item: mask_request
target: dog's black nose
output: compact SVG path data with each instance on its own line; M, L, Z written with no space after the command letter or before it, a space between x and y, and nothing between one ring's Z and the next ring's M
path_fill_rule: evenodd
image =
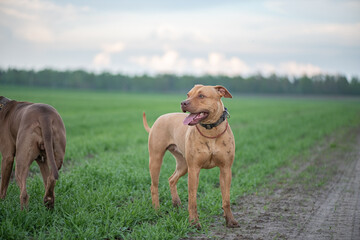
M191 103L187 100L183 101L181 103L181 108L183 112L186 112L187 111L186 107L187 109L187 106Z
M182 101L181 104L182 108L184 105L184 107L188 105L189 103L189 101L185 100L186 101Z

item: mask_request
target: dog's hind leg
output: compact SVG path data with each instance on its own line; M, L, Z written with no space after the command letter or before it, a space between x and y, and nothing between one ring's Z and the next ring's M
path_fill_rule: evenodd
M173 206L177 207L181 205L181 201L178 195L177 188L177 183L180 177L184 176L187 172L188 168L187 167L186 161L182 154L181 153L177 151L176 146L172 145L168 148L168 149L176 159L176 168L174 172L169 178L169 184L172 197L172 200Z
M20 201L21 209L27 208L28 204L29 197L26 190L26 180L28 175L31 162L27 159L28 157L26 153L23 152L25 151L21 151L16 154L16 161L15 174L16 180L20 189Z
M26 190L26 182L29 171L30 166L33 161L39 156L40 152L38 148L36 143L33 138L26 138L26 136L33 136L25 131L21 131L22 134L18 135L17 142L16 141L17 150L15 158L16 158L15 165L16 163L15 170L15 177L20 189L20 199L21 209L27 208L28 204L29 197Z
M164 151L154 150L155 151L149 149L149 167L151 178L151 193L153 206L157 209L159 208L159 197L158 188L160 171L166 149L162 150Z
M45 161L37 161L38 164L43 178L45 188L44 203L45 206L50 209L54 208L55 198L55 194L54 190L56 182L56 181L53 175L51 174L50 167L48 164L48 160L45 155ZM54 154L56 166L59 170L61 168L63 161L65 153L65 143L60 141L54 141Z
M50 209L54 207L55 197L54 190L56 181L50 171L49 167L47 163L47 159L46 158L44 162L38 160L37 162L40 168L40 169L43 179L45 189L44 202L45 206Z
M12 152L9 154L4 154L2 155L1 170L1 178L0 197L2 199L4 199L6 195L7 190L9 183L10 178L12 171L14 160L14 153Z

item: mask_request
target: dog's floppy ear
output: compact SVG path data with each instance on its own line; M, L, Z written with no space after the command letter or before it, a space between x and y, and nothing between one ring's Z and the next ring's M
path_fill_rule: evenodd
M217 90L221 97L230 98L232 98L232 96L228 90L224 87L220 85L216 85L218 86L213 87Z

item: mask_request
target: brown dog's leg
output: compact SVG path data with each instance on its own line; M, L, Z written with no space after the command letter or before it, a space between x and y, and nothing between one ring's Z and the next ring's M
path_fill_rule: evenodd
M26 190L26 182L29 171L30 166L33 161L38 157L40 153L36 143L36 141L33 137L32 131L28 132L23 129L18 131L21 133L18 136L16 144L16 148L17 150L15 158L16 158L15 165L16 163L15 170L15 176L20 189L20 198L21 210L28 206L29 197Z
M54 207L55 196L54 191L55 184L56 180L54 178L51 173L48 165L45 158L45 162L37 161L38 165L39 165L40 169L43 179L45 189L44 202L45 206L50 209Z
M30 167L29 161L26 161L26 156L25 158L23 154L17 154L16 157L16 161L15 174L18 185L20 189L20 202L21 208L22 210L28 206L28 203L29 197L26 190L26 180L28 175L29 169L29 165Z
M160 171L162 163L165 150L162 152L156 151L152 152L149 147L149 167L151 178L151 193L153 206L157 209L159 208L159 197L158 188Z
M54 150L55 162L58 169L59 171L61 168L63 163L65 152L65 147L66 143L65 136L61 137L57 134L56 133L55 138L59 139L58 141L54 140Z
M227 227L232 228L239 227L238 223L234 218L230 208L230 190L232 174L231 173L231 167L221 167L220 170L220 181L222 196L222 204L224 212L224 215L226 222Z
M181 206L181 201L178 195L177 190L177 186L176 186L179 179L181 177L187 173L187 166L185 158L179 153L171 149L168 150L173 154L173 155L176 159L176 167L175 171L171 176L169 179L170 191L171 191L172 199L173 206L178 207L180 204Z
M190 223L196 227L196 228L200 229L201 227L199 220L197 209L197 195L196 197L199 181L199 179L200 167L195 166L197 167L189 167L188 172L188 194L189 192L188 199L188 203L189 219Z
M2 199L4 199L6 195L7 190L9 183L10 178L12 171L14 160L13 154L9 155L4 155L2 156L1 169L1 178L0 197Z
M56 182L55 178L51 175L47 177L47 185L45 190L44 203L45 206L50 209L54 208L55 199L55 195L54 190Z

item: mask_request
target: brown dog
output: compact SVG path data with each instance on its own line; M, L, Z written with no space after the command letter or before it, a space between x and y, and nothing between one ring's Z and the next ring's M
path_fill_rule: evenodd
M158 186L160 170L165 152L168 150L172 153L176 160L176 168L174 173L169 179L169 183L171 192L173 205L177 206L181 204L177 191L176 185L180 177L188 173L188 189L189 195L188 201L189 221L200 229L200 224L198 218L196 197L199 180L199 173L202 168L210 169L216 166L220 168L220 181L222 196L222 204L227 227L239 227L238 223L234 218L230 208L231 167L234 159L235 147L234 137L226 119L228 114L221 101L221 97L233 98L227 89L221 86L211 86L195 85L188 94L188 98L180 104L183 112L187 111L191 114L179 113L172 113L163 115L158 118L150 129L146 121L145 112L143 115L143 123L145 128L149 133L149 139L148 143L149 153L149 165L151 177L151 187L152 201L155 208L159 208Z
M66 140L64 124L60 116L54 108L48 105L35 103L23 102L19 102L0 96L0 150L2 154L0 198L5 198L13 166L14 156L16 159L15 174L17 182L20 188L20 197L21 209L27 206L29 197L26 191L26 181L31 163L36 160L40 168L45 186L44 204L49 208L53 208L55 197L54 190L56 179L58 179L58 170L61 168L65 152Z

